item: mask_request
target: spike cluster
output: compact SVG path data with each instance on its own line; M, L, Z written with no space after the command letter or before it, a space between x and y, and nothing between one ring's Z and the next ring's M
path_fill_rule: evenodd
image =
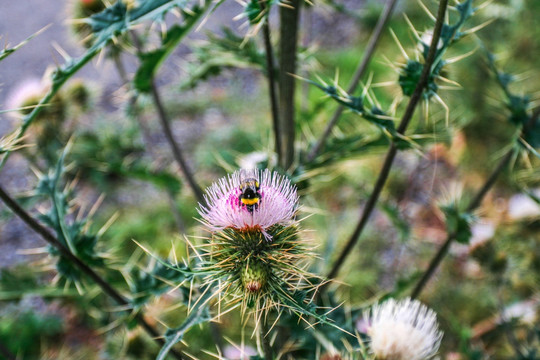
M463 0L451 8L457 13L457 17L453 23L444 23L435 51L435 60L432 65L427 79L427 83L422 93L422 98L424 102L424 114L427 118L429 111L429 101L434 100L445 109L446 125L449 121L449 109L439 95L439 90L446 89L459 89L461 85L444 77L446 65L456 62L471 55L474 51L451 58L444 58L448 49L462 38L483 28L487 23L466 30L462 30L465 24L474 14L478 10L473 5L473 0ZM421 33L415 28L409 19L405 17L417 44L415 57L410 57L404 49L396 35L391 33L406 62L395 67L399 74L398 82L404 96L412 96L420 79L429 51L433 36L433 30L429 29ZM437 19L420 0L421 5L433 22ZM444 83L451 85L451 86L441 84Z
M233 296L234 302L242 302L244 312L246 308L254 308L256 314L290 303L284 298L291 298L295 292L314 287L310 285L301 285L308 276L302 265L310 255L298 235L298 224L295 218L298 200L296 188L287 178L269 170L241 170L219 180L207 189L205 198L207 206L200 205L199 212L206 227L212 233L209 243L204 245L204 260L201 267L210 274L207 278L208 283L218 280L222 287L217 292Z

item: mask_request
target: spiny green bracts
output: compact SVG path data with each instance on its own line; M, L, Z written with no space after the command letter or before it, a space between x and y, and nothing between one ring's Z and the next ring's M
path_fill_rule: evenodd
M241 170L214 183L207 191L207 207L201 206L200 212L211 235L207 244L202 245L202 261L200 270L208 274L206 280L208 284L219 283L220 300L231 304L242 303L243 314L248 309L252 310L256 319L260 318L262 312L266 313L271 310L277 310L278 316L283 307L305 315L309 296L317 287L307 280L316 278L305 270L307 260L314 256L299 236L298 223L295 219L298 198L296 194L296 189L287 178L269 171Z

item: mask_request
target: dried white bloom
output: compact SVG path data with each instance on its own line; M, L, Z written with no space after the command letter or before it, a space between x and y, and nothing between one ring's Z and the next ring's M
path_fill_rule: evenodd
M400 301L391 299L381 304L377 304L364 313L364 319L369 323L368 332L371 342L370 347L377 360L420 360L431 359L438 351L443 334L439 330L435 312L416 300L407 299Z
M274 163L274 160L267 152L257 151L246 154L242 156L238 159L238 165L243 169L255 169L259 168L259 165L265 163Z

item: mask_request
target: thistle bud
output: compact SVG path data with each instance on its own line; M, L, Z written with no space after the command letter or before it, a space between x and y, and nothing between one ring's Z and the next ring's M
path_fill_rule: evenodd
M101 0L81 0L77 3L79 7L80 5L81 11L84 11L83 15L89 16L98 12L104 9L105 6Z
M71 83L66 92L68 97L73 103L81 108L81 109L86 110L89 104L90 98L90 92L88 88L82 79L77 79Z
M89 17L104 10L106 6L103 0L71 0L68 4L68 12L70 17L74 19L81 19ZM92 37L93 33L90 25L82 21L73 21L71 28L77 40L81 41L83 46L90 47L93 41Z
M267 271L266 266L260 263L252 263L246 265L243 272L242 277L242 282L246 291L248 292L257 293L263 288L266 283L267 277Z

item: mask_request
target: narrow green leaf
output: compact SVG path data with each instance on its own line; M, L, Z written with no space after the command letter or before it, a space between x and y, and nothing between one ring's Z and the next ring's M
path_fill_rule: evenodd
M97 14L96 14L84 20L91 26L95 36L95 40L90 50L103 47L116 36L125 32L135 25L147 20L156 21L162 20L166 13L176 7L185 8L187 4L187 0L147 0L129 11L123 2L119 1Z
M149 301L155 297L160 295L167 291L174 286L180 287L183 282L192 278L191 274L187 272L188 267L183 265L182 266L178 265L177 268L186 270L186 271L182 271L172 270L158 262L153 265L152 270L145 270L135 267L130 271L129 283L132 296L132 300L131 301L135 309L139 309Z
M46 26L30 36L15 46L10 48L8 47L3 48L5 49L0 50L0 61L12 54L27 43L32 39L46 30L49 26Z
M144 0L146 1L139 2L139 6L134 8L128 12L130 22L139 22L148 20L155 21L159 21L163 19L164 15L174 8L176 7L181 8L186 8L188 1L186 0Z

